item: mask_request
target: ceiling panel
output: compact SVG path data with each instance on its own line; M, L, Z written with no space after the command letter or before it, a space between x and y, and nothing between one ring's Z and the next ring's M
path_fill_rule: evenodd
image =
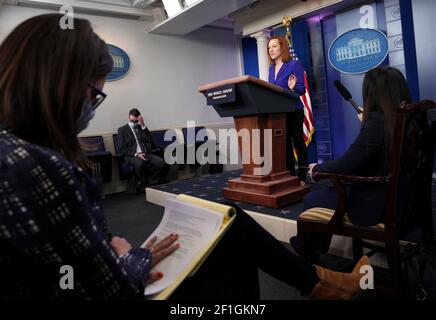
M146 7L134 7L129 0L7 0L6 3L14 5L41 8L48 8L57 9L64 5L70 5L80 13L85 13L121 17L145 20L153 21L153 16L151 10L147 7L157 2L156 0L143 0L139 3L133 1L133 4L141 5L145 5Z
M172 17L167 19L153 28L150 32L152 33L178 35L184 35L204 26L210 24L219 19L227 16L227 15L251 4L255 0L199 0Z

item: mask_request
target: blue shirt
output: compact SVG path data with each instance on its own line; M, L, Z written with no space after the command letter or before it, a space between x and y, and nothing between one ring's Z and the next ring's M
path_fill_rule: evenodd
M117 298L142 298L151 265L152 256L150 251L139 248L133 249L120 258L112 248L106 230L106 223L100 203L100 193L95 182L79 167L69 162L57 152L25 141L7 131L0 128L0 300L5 298L46 299L61 298L98 299ZM64 264L73 268L74 290L63 290L59 287L62 275L59 270Z
M304 83L304 69L301 63L297 60L291 60L288 62L284 62L281 67L277 74L277 77L275 77L275 64L270 65L269 70L268 82L272 83L285 89L290 90L288 86L288 81L289 77L293 74L297 77L297 82L294 91L300 95L300 96L305 94L306 90ZM300 99L296 104L295 109L302 109L304 106Z

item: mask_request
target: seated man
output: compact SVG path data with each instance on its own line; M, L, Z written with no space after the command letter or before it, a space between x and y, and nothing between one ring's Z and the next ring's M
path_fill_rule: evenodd
M125 156L125 161L134 165L136 173L140 180L136 188L138 192L141 187L141 183L143 185L147 184L148 178L158 180L159 183L163 183L167 182L166 177L169 167L161 157L156 154L156 149L153 148L154 144L151 138L151 134L145 126L144 121L138 109L134 108L129 111L128 123L118 129L118 136L119 152Z

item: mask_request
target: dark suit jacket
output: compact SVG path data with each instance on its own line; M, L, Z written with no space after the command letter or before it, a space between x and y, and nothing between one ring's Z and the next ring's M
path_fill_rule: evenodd
M384 122L383 114L376 112L372 112L368 115L368 119L363 123L359 134L353 143L345 153L337 159L320 164L314 168L314 172L325 172L363 176L382 176L388 174L388 165L384 142ZM385 189L384 185L371 184L365 183L353 183L347 191L347 212L352 222L361 225L373 225L382 221L384 212L385 194Z
M118 136L117 136L119 148L119 152L125 156L130 157L134 157L137 150L137 145L136 140L132 131L128 124L126 124L118 129ZM144 129L138 126L138 135L137 133L138 140L141 140L145 145L147 149L147 153L154 153L158 150L155 145L151 134L147 127Z

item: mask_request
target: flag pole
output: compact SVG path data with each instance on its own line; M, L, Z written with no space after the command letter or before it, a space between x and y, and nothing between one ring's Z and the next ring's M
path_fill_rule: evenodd
M291 45L291 41L290 38L291 34L290 27L292 22L292 18L288 17L290 16L284 16L282 20L283 25L285 26L287 31L286 36L287 40L289 45Z
M305 95L301 96L300 99L304 105L304 109L305 119L303 125L304 138L306 146L308 146L312 140L312 136L315 130L314 126L314 122L312 110L312 105L309 92L309 87L306 70L304 73L304 82L306 90ZM294 60L300 60L294 50L292 43L292 34L291 30L292 18L288 16L282 17L282 23L285 28L286 26L286 40L288 44L290 57ZM294 155L297 160L296 151L294 148Z
M286 28L286 38L289 48L292 60L298 60L298 58L295 54L292 44L292 35L291 30L292 18L288 16L286 16L282 18L282 23Z

